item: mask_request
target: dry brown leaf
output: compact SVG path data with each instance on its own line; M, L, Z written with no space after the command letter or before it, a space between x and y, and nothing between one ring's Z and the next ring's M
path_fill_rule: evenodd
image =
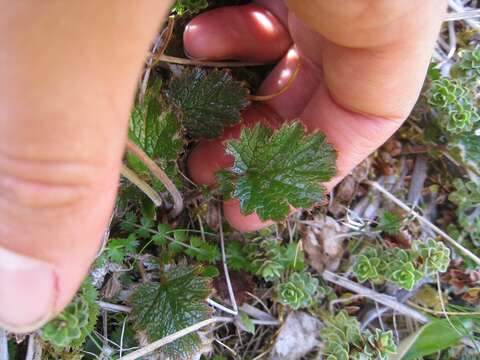
M341 259L345 251L344 243L345 237L343 236L345 232L341 225L336 220L328 216L323 217L319 217L314 220L315 226L306 225L302 227L302 234L303 246L306 256L308 264L321 273L324 270L336 271L340 264Z

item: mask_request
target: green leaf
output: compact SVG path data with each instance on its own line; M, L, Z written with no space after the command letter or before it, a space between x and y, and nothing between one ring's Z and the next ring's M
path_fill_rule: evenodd
M214 138L222 133L223 129L238 123L241 119L240 111L248 105L247 95L248 91L242 83L234 80L229 72L225 70L213 70L209 71L199 68L186 68L181 75L172 79L168 90L167 95L188 133L195 138Z
M239 319L245 331L246 331L249 333L254 334L255 332L255 326L253 322L248 316L247 314L242 312L243 313L240 313Z
M232 240L227 242L225 251L226 249L227 262L230 269L237 270L248 270L251 266L250 260L248 258L248 254L243 243L233 240Z
M287 282L279 284L277 291L281 303L290 307L295 310L308 307L314 303L314 298L317 292L319 285L318 279L312 277L310 273L304 272L301 273L298 272L291 274Z
M150 341L155 341L204 320L209 316L210 312L205 300L211 292L208 280L200 276L201 269L187 266L185 267L175 267L168 270L163 274L161 283L150 283L141 285L132 296L132 318L137 329L146 331ZM198 348L199 344L198 334L194 333L185 336L161 348L162 352L173 358L182 358L186 357Z
M220 259L220 251L217 245L211 244L198 237L194 236L190 238L190 247L184 252L188 255L194 258L198 261L204 262L215 263Z
M93 330L99 314L99 308L96 302L97 296L97 292L91 283L91 279L87 278L74 299L59 315L44 326L41 330L41 335L42 339L50 343L55 347L60 349L69 348L79 348L84 342L86 338Z
M172 6L172 11L177 13L180 17L181 16L188 12L190 15L194 15L204 9L208 7L208 1L206 0L176 0L176 1L173 7Z
M402 341L398 348L396 355L391 356L389 360L411 360L423 357L437 352L444 349L457 345L464 336L468 335L468 331L472 326L472 321L464 318L453 318L449 319L435 320L425 325L416 332ZM449 323L453 323L454 327Z
M306 208L323 199L324 187L319 183L329 181L335 174L335 152L323 134L317 132L306 136L304 126L297 122L284 125L275 132L261 124L257 124L253 129L244 129L239 140L229 140L227 147L227 152L235 157L234 166L229 170L235 186L232 196L240 200L241 210L244 214L250 214L256 212L262 220L272 219L280 222L290 213L291 207Z
M378 226L379 230L380 230L390 235L394 235L398 233L400 230L402 224L402 220L397 214L390 212L387 211L382 214L379 220Z
M138 242L134 233L132 233L128 238L124 239L110 239L107 246L106 251L107 257L113 262L118 263L122 263L127 255L135 253Z

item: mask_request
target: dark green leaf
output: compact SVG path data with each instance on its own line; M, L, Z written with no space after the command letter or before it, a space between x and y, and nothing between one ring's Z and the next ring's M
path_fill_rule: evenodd
M230 73L224 70L215 70L209 71L199 68L186 68L181 75L172 79L167 95L176 110L178 115L189 134L196 138L213 138L221 134L224 128L236 124L241 120L240 111L248 105L246 97L248 91L241 82L233 80Z
M200 276L200 270L192 267L176 267L168 270L164 273L161 283L150 283L141 285L132 296L132 318L137 329L146 331L150 341L155 341L185 328L206 319L209 315L210 311L205 301L210 293L208 280ZM161 348L162 352L173 358L184 358L199 347L199 339L197 334L193 333L185 336Z
M240 200L241 209L244 214L250 214L256 212L263 221L269 219L281 221L291 212L291 207L306 208L323 199L324 189L320 183L327 181L335 175L335 152L322 133L317 133L306 135L304 128L300 123L294 122L283 126L275 132L261 124L257 124L253 129L243 129L240 140L230 140L226 151L235 157L234 166L229 170L235 183L235 189L232 195Z
M191 15L193 15L204 9L208 7L208 1L206 0L176 0L176 1L172 9L175 12L180 16L188 12Z

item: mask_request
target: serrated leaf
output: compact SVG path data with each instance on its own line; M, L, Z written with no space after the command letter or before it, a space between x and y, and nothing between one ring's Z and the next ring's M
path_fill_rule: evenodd
M320 183L327 181L335 175L335 152L332 146L326 142L325 136L321 133L306 135L303 125L297 122L284 125L275 132L260 123L251 129L244 129L239 140L228 141L227 152L235 157L234 166L228 170L235 185L232 196L240 200L241 210L244 214L250 214L256 212L263 221L269 219L281 221L288 215L292 207L301 208L311 207L314 203L323 200L324 188Z
M136 328L147 332L150 341L155 341L185 328L206 319L210 312L205 300L210 294L209 281L199 275L200 269L187 266L171 268L163 274L161 283L150 283L141 285L132 296L132 317ZM197 334L193 333L185 336L161 348L162 352L173 358L184 358L199 347L199 339Z
M176 109L178 115L189 134L196 138L214 138L221 134L224 128L234 125L241 120L240 111L246 107L249 103L247 99L248 90L241 82L233 80L231 74L225 70L213 70L209 71L199 68L186 68L179 77L174 77L170 84L167 96L172 104Z
M188 255L194 258L198 261L200 261L212 263L216 263L220 258L220 252L218 246L209 243L198 237L194 236L190 238L190 247L184 252Z

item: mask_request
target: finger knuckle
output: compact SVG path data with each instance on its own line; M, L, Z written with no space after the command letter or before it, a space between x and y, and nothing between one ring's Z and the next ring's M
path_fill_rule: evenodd
M0 207L35 210L42 209L71 209L82 202L90 192L94 183L95 166L84 162L59 160L23 158L0 153Z

